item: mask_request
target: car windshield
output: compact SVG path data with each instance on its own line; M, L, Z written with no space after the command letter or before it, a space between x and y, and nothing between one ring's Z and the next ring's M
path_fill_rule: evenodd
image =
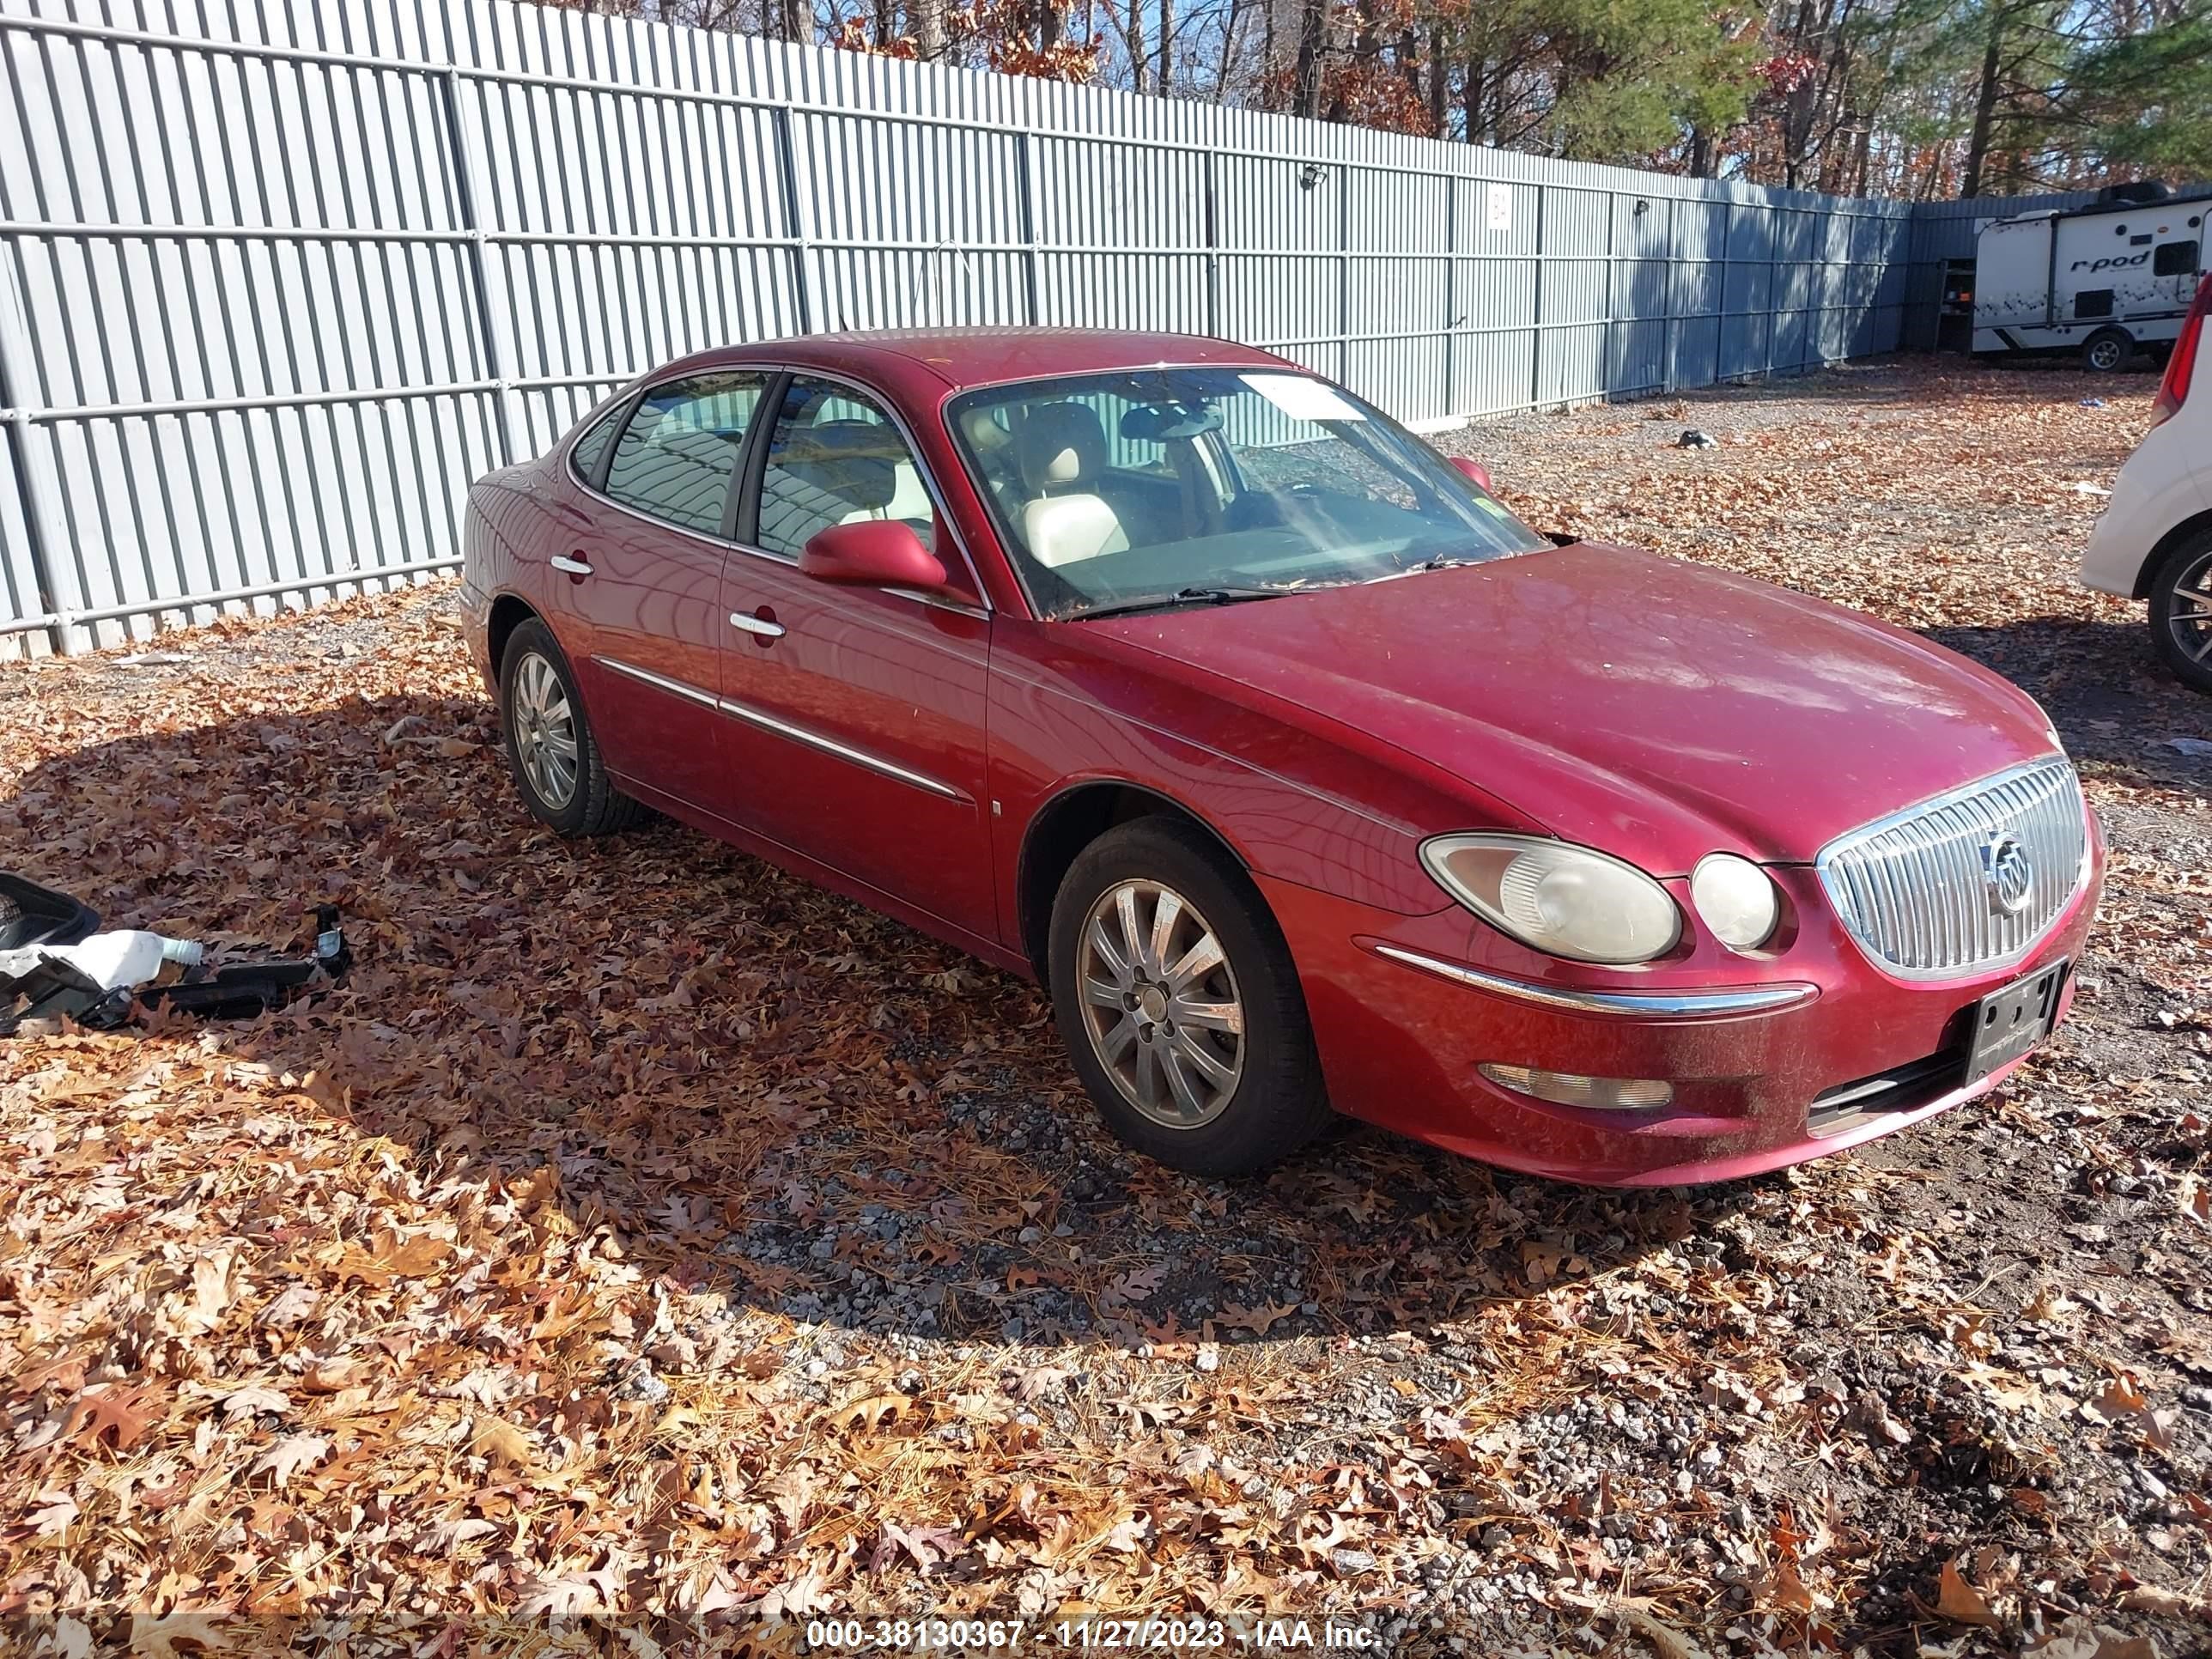
M1377 579L1547 549L1550 544L1435 452L1375 410L1322 380L1292 370L1191 367L1123 371L989 387L960 396L947 406L951 428L994 514L1038 614L1056 620L1156 605L1225 601Z

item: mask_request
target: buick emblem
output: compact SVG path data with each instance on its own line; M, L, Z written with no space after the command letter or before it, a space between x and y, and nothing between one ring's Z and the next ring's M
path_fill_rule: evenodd
M1991 911L2002 915L2017 915L2027 907L2032 895L2034 869L2030 855L2017 836L2008 831L1997 831L1984 845L1982 860L1984 883Z

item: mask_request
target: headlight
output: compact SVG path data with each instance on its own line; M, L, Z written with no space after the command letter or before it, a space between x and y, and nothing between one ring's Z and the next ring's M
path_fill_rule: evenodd
M1780 917L1780 900L1772 881L1759 866L1731 854L1715 853L1701 860L1692 874L1692 901L1708 929L1723 944L1737 950L1750 950L1763 945L1772 934Z
M1680 937L1680 913L1667 891L1653 878L1620 860L1565 842L1520 836L1471 834L1439 836L1422 844L1419 854L1431 873L1457 901L1522 942L1549 954L1593 963L1621 964L1647 962L1669 951Z

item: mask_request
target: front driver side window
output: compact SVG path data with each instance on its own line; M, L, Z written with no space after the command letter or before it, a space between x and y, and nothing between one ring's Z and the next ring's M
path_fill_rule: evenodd
M897 519L908 523L927 548L933 544L933 507L908 445L888 416L871 399L844 386L801 377L789 383L773 429L760 491L757 543L765 551L795 560L806 541L825 527L870 519Z
M696 376L655 388L641 401L616 446L608 469L604 494L628 507L700 534L720 535L736 461L768 377L758 371L723 371Z

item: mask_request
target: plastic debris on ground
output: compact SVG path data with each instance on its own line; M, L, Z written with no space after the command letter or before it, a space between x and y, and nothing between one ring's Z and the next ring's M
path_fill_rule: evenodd
M134 1006L168 1009L207 1018L251 1018L343 977L351 960L335 905L316 907L312 953L301 957L249 961L209 968L204 945L138 930L99 931L99 915L70 896L0 871L0 1036L52 1032L65 1019L90 1029L111 1029L127 1023Z

